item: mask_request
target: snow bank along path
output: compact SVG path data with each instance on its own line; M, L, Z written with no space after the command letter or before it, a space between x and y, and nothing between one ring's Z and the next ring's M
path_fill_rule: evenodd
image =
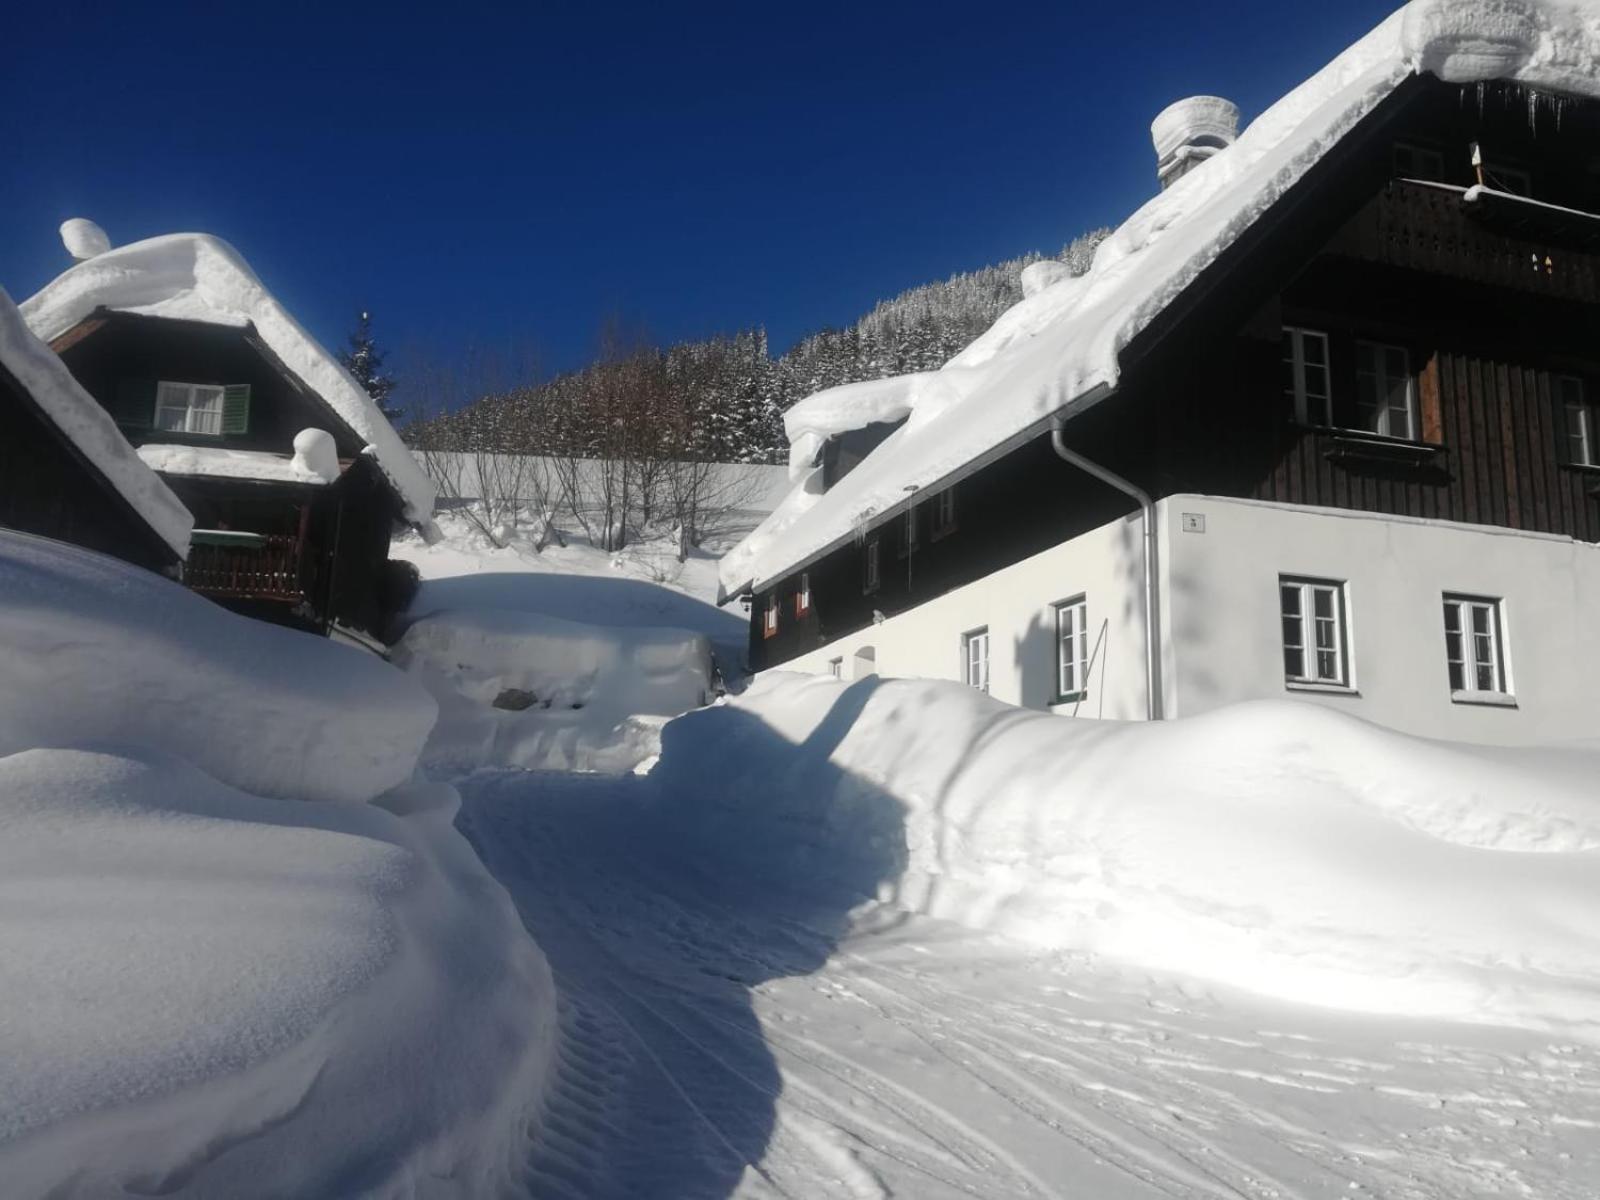
M1423 72L1457 84L1502 78L1559 94L1600 97L1600 16L1591 0L1414 0L1261 115L1234 142L1146 203L1098 247L1088 274L1059 281L1022 300L941 370L846 386L803 400L784 415L796 485L774 514L721 562L721 585L726 595L765 585L840 543L864 523L891 513L916 491L927 489L1013 438L1041 432L1054 415L1068 416L1108 396L1120 377L1119 356L1134 338L1341 139L1406 79ZM815 453L828 435L903 416L907 422L824 495Z
M154 575L48 540L0 532L0 1181L8 1198L127 1195L481 1197L521 1190L554 1056L556 1005L549 969L506 896L454 828L455 790L411 778L435 711L425 691L388 665L345 647L237 617Z
M916 681L838 682L776 673L759 678L739 700L686 716L666 727L658 774L684 820L714 843L780 831L787 875L842 878L909 908L1050 947L1081 949L1284 998L1365 1011L1427 1015L1600 1035L1600 752L1486 750L1413 738L1312 706L1266 701L1162 725L1073 722L1010 708L959 685ZM698 766L714 756L720 765L713 776Z
M373 401L336 358L320 345L276 300L232 246L209 234L179 233L149 239L102 252L68 269L21 305L21 312L34 333L47 342L76 326L98 308L237 327L251 325L282 362L315 393L323 398L366 446L404 501L406 520L423 526L432 516L435 494L432 483Z

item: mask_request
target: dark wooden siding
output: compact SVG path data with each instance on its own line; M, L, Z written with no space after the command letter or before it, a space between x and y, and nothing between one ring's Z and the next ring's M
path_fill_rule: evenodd
M0 367L0 527L42 535L101 552L158 572L175 568L179 559L46 417L11 374Z

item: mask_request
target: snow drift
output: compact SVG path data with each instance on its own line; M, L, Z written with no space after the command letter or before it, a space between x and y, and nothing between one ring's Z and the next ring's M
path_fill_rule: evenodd
M752 870L795 882L844 876L900 905L1048 947L1086 950L1289 999L1366 1011L1417 1014L1600 1034L1600 751L1484 749L1412 738L1312 705L1264 701L1164 724L1071 721L1008 707L960 685L914 681L841 682L778 673L759 678L741 698L669 724L656 773L683 821L745 846ZM714 754L721 765L713 776L702 765Z
M628 771L656 752L660 721L705 703L710 688L711 648L705 635L683 630L601 627L528 612L484 609L439 612L415 621L395 649L395 661L425 684L440 704L441 717L424 753L429 764L455 769L495 766L613 772Z
M0 1177L6 1197L139 1195L479 1197L518 1187L554 1058L556 1000L548 968L502 891L454 828L455 791L410 779L436 708L423 689L387 664L354 650L235 616L156 576L69 545L0 532Z
M82 549L40 538L7 533L0 540L0 755L36 746L138 744L176 754L230 785L262 795L313 800L365 800L409 779L438 712L424 689L365 652L239 617L168 580Z

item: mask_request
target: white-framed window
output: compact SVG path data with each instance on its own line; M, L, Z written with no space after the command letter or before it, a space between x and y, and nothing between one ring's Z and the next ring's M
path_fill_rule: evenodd
M829 661L829 673L832 678L839 679L843 678L843 657L835 657Z
M963 634L962 638L963 682L985 693L989 692L989 632L986 627Z
M1443 606L1448 675L1451 691L1456 698L1469 700L1476 696L1506 696L1510 694L1505 667L1505 652L1500 599L1446 593L1443 598Z
M157 430L218 436L222 433L225 388L221 385L196 384L160 380L157 390L155 425Z
M1394 173L1400 178L1442 182L1445 178L1444 155L1438 150L1404 142L1395 143L1393 159Z
M880 564L880 544L876 538L865 543L863 563L863 594L869 594L877 592L881 583Z
M1088 663L1087 608L1085 595L1054 605L1056 652L1056 698L1058 702L1081 699L1087 692Z
M953 484L936 495L933 504L934 508L931 533L932 538L936 540L953 531L956 525L956 505L955 488Z
M775 636L779 628L779 613L780 607L778 595L776 590L769 595L763 618L764 630L764 636L769 637Z
M1349 687L1348 646L1344 582L1280 575L1279 582L1284 671L1287 684Z
M811 589L808 571L801 574L795 601L796 617L803 617L808 614L811 608Z
M1285 327L1283 331L1283 359L1285 370L1285 394L1292 404L1296 422L1304 425L1332 426L1330 361L1328 337L1324 332L1294 327Z
M1587 400L1583 380L1573 376L1559 376L1556 381L1558 396L1565 418L1567 461L1577 465L1590 466L1600 465L1597 461L1593 410Z
M1409 353L1405 348L1374 342L1358 341L1357 346L1357 409L1360 429L1388 437L1415 440L1416 390L1410 367Z

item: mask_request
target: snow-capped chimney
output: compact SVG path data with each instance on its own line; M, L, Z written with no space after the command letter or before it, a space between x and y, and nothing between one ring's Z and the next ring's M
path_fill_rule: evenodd
M1151 131L1158 162L1158 177L1163 188L1236 140L1240 116L1238 107L1230 101L1215 96L1197 96L1181 100L1165 108L1153 121Z

